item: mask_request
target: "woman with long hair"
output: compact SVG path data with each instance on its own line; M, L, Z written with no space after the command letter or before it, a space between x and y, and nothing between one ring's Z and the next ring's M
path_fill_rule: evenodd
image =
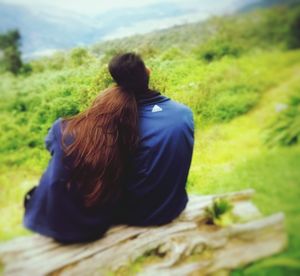
M149 89L149 72L140 56L134 53L127 53L113 57L109 64L108 69L116 85L107 89L99 94L88 109L74 116L66 118L58 118L51 127L45 141L46 145L52 156L47 168L40 181L39 185L26 194L25 201L24 225L31 230L65 243L90 241L101 237L112 224L125 223L139 225L157 225L167 223L180 214L187 202L187 196L184 189L192 155L193 143L193 117L190 109L163 96L159 92ZM175 178L170 175L179 169ZM175 114L180 117L174 121ZM180 144L183 150L177 150ZM163 155L168 152L169 158Z

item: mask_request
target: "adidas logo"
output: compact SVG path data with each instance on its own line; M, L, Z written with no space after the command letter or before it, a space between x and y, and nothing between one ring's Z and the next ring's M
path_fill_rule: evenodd
M152 112L158 112L164 110L162 108L157 105L154 105L153 109L152 107Z

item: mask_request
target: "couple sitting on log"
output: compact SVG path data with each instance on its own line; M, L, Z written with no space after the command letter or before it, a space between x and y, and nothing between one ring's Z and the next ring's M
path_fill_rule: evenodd
M101 238L111 225L122 224L143 226L167 224L180 215L187 205L188 197L186 190L186 182L191 162L194 142L194 129L193 114L190 108L174 101L149 87L150 70L146 67L140 56L134 53L125 53L113 57L109 63L108 69L116 84L100 93L89 108L74 116L57 119L51 127L45 140L46 147L51 155L51 159L37 186L33 187L25 196L24 202L25 210L23 222L26 228L64 243L86 242Z

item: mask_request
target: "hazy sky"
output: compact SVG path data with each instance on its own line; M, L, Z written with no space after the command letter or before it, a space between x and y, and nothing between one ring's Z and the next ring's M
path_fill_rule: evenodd
M208 0L139 0L97 0L0 0L2 2L12 4L21 4L21 5L33 8L36 7L50 6L54 8L65 9L80 13L85 13L94 14L117 8L141 7L157 3L167 2L168 3L174 3L188 9L194 8L196 9L200 8L209 11L217 10L222 9L229 6L237 0L220 0L216 1Z

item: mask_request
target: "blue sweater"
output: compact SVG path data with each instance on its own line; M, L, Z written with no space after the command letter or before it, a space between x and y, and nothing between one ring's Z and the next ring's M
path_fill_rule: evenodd
M124 180L125 191L120 201L113 205L91 210L82 207L75 199L76 195L66 189L64 184L70 176L69 172L62 160L64 156L61 143L62 130L62 122L61 118L55 121L49 131L45 141L46 147L52 156L48 166L41 178L39 184L27 193L24 200L25 210L23 221L24 226L33 231L53 238L58 241L66 243L91 241L100 238L108 229L111 225L124 223L131 225L162 225L170 222L183 211L188 201L188 197L185 189L192 156L194 140L194 127L192 110L185 106L157 93L152 93L147 96L138 98L140 143L131 162L131 168Z

